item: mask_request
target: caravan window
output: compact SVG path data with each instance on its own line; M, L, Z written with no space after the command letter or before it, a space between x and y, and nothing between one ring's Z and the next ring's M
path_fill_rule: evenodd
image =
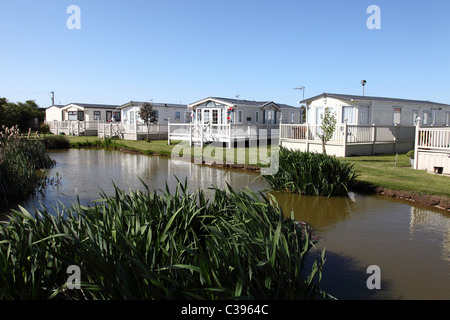
M353 106L343 106L342 109L342 119L341 123L354 124L355 124L354 119L355 107Z
M75 111L69 111L68 114L68 120L70 121L74 121L78 120L77 116L77 112Z
M393 124L400 124L401 122L401 107L394 107L393 112Z

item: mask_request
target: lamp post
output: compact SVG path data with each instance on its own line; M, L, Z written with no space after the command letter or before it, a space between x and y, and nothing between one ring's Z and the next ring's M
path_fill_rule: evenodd
M304 101L305 86L301 86L293 89L296 90L302 90L303 96L302 101ZM303 118L302 114L302 110L300 110L300 123L303 123L302 118ZM304 108L305 110L306 112L306 108ZM300 109L302 107L301 105Z
M363 88L363 97L364 95L364 86L365 86L367 81L366 80L362 80L361 83L361 84Z

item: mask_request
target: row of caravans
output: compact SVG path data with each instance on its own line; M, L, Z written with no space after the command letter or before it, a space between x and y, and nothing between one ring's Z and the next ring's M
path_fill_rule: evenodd
M215 124L225 124L229 123L240 124L276 124L282 118L283 123L300 123L302 109L288 105L276 103L272 101L255 101L221 98L207 98L188 105L164 103L151 103L157 114L158 124L177 123L187 123L196 122L205 123L210 121ZM143 121L139 116L139 112L140 108L144 102L139 102L131 101L122 105L106 105L96 104L74 103L66 105L55 105L46 109L46 121L97 121L106 122L117 121L125 124L138 123L143 123Z

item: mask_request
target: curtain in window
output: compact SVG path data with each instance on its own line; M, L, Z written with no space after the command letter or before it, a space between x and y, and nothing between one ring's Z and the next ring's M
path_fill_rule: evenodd
M353 124L355 124L354 117L354 113L355 108L352 106L343 106L342 113L342 123Z

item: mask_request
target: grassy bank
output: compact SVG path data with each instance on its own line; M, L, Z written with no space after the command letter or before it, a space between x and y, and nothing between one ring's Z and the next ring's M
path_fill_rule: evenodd
M358 178L359 181L367 184L392 190L402 190L414 192L420 194L426 194L430 195L450 197L450 177L428 173L422 170L415 170L411 168L408 157L404 154L397 155L386 155L364 156L345 158L345 160L354 164L354 168L361 174Z
M357 180L362 185L369 185L394 190L404 190L420 194L450 197L450 186L449 188L450 177L439 176L419 170L413 170L410 166L408 157L404 154L399 154L396 162L396 155L383 155L351 157L339 160L344 160L354 164L354 168L359 174ZM168 145L166 140L157 140L149 142L141 141L117 140L113 140L117 147L122 147L132 151L141 152L145 154L157 154L170 156L176 143ZM99 138L95 137L67 137L72 147L81 146L87 142L93 143ZM235 157L245 155L245 159L248 159L249 148L235 148ZM194 148L191 148L191 155L194 156ZM267 152L270 154L270 147ZM261 166L261 162L256 165Z

